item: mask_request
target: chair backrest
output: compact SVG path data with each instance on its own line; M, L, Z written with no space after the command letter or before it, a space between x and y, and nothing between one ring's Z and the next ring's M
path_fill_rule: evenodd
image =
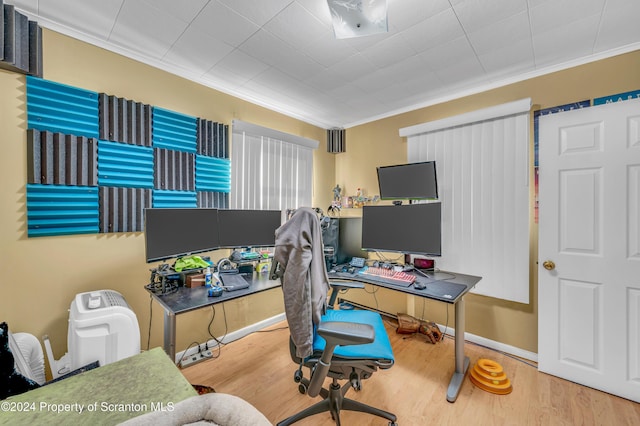
M289 220L276 230L274 260L280 265L282 286L286 316L289 324L291 335L296 347L298 356L303 358L308 356L312 353L313 333L313 327L320 323L320 319L326 309L329 281L325 265L321 230L318 215L313 209L304 207L295 210Z

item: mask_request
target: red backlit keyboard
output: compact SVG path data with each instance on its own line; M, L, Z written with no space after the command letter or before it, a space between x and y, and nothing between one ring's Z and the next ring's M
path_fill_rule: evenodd
M358 272L361 274L374 279L379 278L383 280L394 284L398 284L407 286L413 283L417 278L413 275L405 272L399 271L395 271L392 269L388 269L379 267L375 267L365 266Z

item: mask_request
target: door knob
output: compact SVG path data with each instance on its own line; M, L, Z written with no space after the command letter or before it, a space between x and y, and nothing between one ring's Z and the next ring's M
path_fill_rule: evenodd
M550 271L555 269L555 264L554 262L550 260L547 260L543 262L543 266L545 269Z

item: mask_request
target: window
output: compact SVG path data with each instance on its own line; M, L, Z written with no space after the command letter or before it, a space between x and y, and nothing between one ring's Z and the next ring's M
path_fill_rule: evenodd
M407 136L408 162L436 160L440 200L442 204L442 256L437 265L441 269L482 276L483 278L471 292L479 294L524 303L529 303L529 130L530 98L399 130L401 136Z
M319 142L317 141L289 134L234 119L232 131L231 170L231 187L230 208L243 209L256 209L283 210L305 206L311 206L313 167L313 149L317 148Z

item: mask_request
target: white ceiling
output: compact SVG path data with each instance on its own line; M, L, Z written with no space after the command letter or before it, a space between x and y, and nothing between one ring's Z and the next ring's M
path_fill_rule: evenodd
M44 27L63 33L324 128L348 127L587 62L640 48L640 0L388 0L389 33L358 38L338 40L333 36L327 0L6 0Z

